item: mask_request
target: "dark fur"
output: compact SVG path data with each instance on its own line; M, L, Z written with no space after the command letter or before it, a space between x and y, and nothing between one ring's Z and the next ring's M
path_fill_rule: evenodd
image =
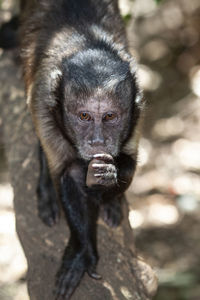
M0 48L7 49L15 48L18 44L17 34L17 30L19 25L19 18L18 16L14 16L9 22L3 23L0 29Z
M58 209L52 181L61 200L71 232L69 242L63 257L63 262L57 277L56 299L64 298L68 300L86 271L93 278L99 278L95 271L98 258L96 239L96 224L99 213L99 205L103 207L103 215L105 220L109 225L116 226L120 223L122 217L121 210L121 202L134 174L136 163L138 135L137 131L142 105L142 101L135 74L135 62L128 52L124 29L117 5L117 1L107 0L46 0L38 1L23 1L21 18L22 22L21 31L21 49L28 102L34 123L42 148L40 148L40 163L41 167L38 191L38 200L39 214L45 223L51 226L55 223L58 217ZM103 183L100 189L98 185L90 188L86 186L86 174L91 171L88 166L94 154L107 153L113 158L111 165L112 172L108 172L108 164L103 159L103 169L99 168ZM84 111L89 110L93 122L79 122L77 117L80 106ZM117 118L112 122L106 122L99 118L102 111L115 111ZM116 184L112 183L117 173Z

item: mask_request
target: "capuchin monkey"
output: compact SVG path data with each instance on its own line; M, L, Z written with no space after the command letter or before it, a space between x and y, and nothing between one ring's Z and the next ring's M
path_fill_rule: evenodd
M21 52L28 105L40 144L39 148L40 168L39 182L37 191L39 215L45 224L52 226L58 221L59 215L57 199L61 201L71 233L56 280L56 286L55 299L69 299L86 271L94 279L102 278L96 271L98 256L96 237L97 221L100 211L106 223L111 226L118 226L122 218L121 203L124 198L124 193L130 184L136 167L138 142L138 129L144 104L137 81L135 61L129 53L123 23L119 13L117 0L35 0L22 2L20 37Z

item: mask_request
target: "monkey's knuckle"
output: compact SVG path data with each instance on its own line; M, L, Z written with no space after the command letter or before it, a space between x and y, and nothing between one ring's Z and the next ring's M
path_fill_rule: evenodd
M109 160L113 160L112 156L110 154L102 153L98 153L100 154L95 154L93 157L97 159L98 159L98 158L103 160L104 161Z

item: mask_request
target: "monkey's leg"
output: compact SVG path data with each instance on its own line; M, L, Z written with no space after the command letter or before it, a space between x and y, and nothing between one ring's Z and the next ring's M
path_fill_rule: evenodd
M39 146L39 155L40 169L40 173L37 190L38 202L38 210L39 216L42 220L43 222L49 226L53 226L57 221L59 217L59 211L58 206L56 200L56 194L49 171L46 158L41 146L40 144Z
M107 196L104 200L101 209L101 215L104 221L107 225L111 227L115 227L119 226L122 220L123 216L121 206L122 201L124 197L125 196L120 194L115 196L111 199L110 200Z
M61 196L63 205L71 233L68 245L64 253L62 265L57 275L56 290L56 299L69 299L72 294L79 283L84 273L87 272L92 277L99 280L100 276L95 271L98 258L96 243L96 224L98 213L98 207L78 185L73 178L67 175L64 175L61 180Z

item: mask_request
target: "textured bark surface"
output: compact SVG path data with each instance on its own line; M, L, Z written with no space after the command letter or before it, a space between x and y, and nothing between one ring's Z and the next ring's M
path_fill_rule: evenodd
M15 53L11 52L3 55L0 59L0 72L1 76L0 87L0 121L3 125L4 140L5 144L9 167L11 183L14 189L14 200L16 216L16 224L17 232L23 247L28 263L28 273L27 277L29 294L31 300L49 300L54 299L52 292L54 288L55 275L60 265L63 252L69 236L69 232L65 221L62 214L59 224L52 228L49 228L42 223L38 217L37 213L36 196L36 187L38 175L37 141L26 105L23 88L22 76L20 67L14 59ZM153 271L147 264L137 258L132 231L129 226L127 217L128 213L126 204L124 202L124 220L121 226L117 229L108 228L100 219L98 229L98 246L100 258L98 265L98 271L102 276L102 280L96 281L85 275L76 291L72 297L72 300L97 300L108 299L121 300L125 299L142 300L152 299L152 296L155 292L157 285L157 281Z

